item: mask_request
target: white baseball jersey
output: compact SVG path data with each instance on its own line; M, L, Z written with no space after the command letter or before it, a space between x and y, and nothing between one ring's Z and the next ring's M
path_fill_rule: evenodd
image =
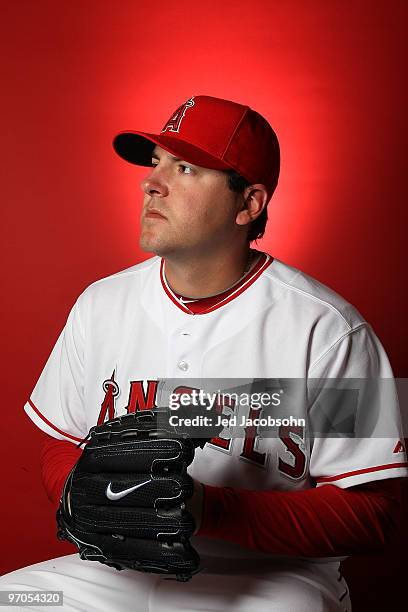
M257 380L278 380L278 392L285 392L285 381L297 381L296 393L289 392L286 407L307 420L318 405L318 392L309 389L308 381L316 379L383 379L392 381L392 372L385 352L370 326L352 306L334 292L305 274L263 253L257 266L225 297L201 314L191 314L188 300L179 299L166 282L164 261L156 257L92 284L79 297L25 408L26 412L38 427L55 438L77 442L84 438L91 426L118 415L166 404L173 385L187 389L216 388L219 379L235 381L238 388L256 388ZM408 472L397 402L392 393L385 401L374 401L370 421L371 437L345 437L310 436L303 425L276 429L276 435L264 437L255 426L244 427L239 438L225 432L197 452L189 473L199 481L214 485L256 489L302 489L330 482L342 487L348 487L372 480L406 476ZM304 576L302 589L313 584L319 597L329 597L335 610L339 609L339 589L345 588L338 578L338 559L316 564L311 561L293 559L270 573L265 605L269 611L268 597L290 603L278 609L307 609L306 595L295 595L300 575ZM266 556L226 543L195 538L194 544L200 553L240 559ZM251 406L226 404L230 414L251 416ZM186 595L200 591L203 575L178 591ZM291 575L295 580L288 589L280 588ZM214 610L226 607L214 599ZM264 574L257 588L266 585ZM169 606L170 598L164 597L164 606ZM321 609L313 599L312 609ZM380 434L385 422L387 434ZM59 561L63 573L65 560ZM302 597L306 607L299 605Z
M303 273L264 254L261 267L248 275L236 292L204 314L191 314L186 303L177 298L166 282L163 261L155 257L124 271L96 282L86 289L76 302L25 409L34 422L50 436L77 442L84 438L91 426L111 417L168 403L169 384L199 389L201 383L211 381L215 391L218 379L236 379L239 386L245 381L264 379L291 379L299 381L331 378L392 379L392 372L385 352L371 328L354 308L334 292ZM310 444L304 431L295 428L284 436L263 439L253 428L241 438L221 438L197 452L191 471L196 478L209 484L261 489L307 488L316 483L333 482L344 488L368 481L407 475L408 471L401 435L397 401L388 401L376 403L372 439L317 437ZM307 417L311 406L301 400L293 408L298 418ZM386 437L375 429L386 419Z

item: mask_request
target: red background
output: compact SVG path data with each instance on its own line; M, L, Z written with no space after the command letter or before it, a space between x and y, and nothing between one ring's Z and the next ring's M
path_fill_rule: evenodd
M2 517L2 572L73 550L56 541L52 511L42 490L38 468L39 434L22 410L74 300L87 284L147 257L137 247L141 169L127 165L114 155L111 145L113 134L126 128L159 130L171 111L191 95L207 94L247 103L267 117L279 135L282 151L281 181L269 209L270 221L261 248L328 284L356 306L371 323L384 344L397 376L406 376L405 347L402 331L405 319L403 256L405 249L407 87L405 58L408 10L406 1L288 0L284 2L227 0L138 2L122 0L1 1L1 139L3 284L2 419ZM357 609L381 610L402 596L407 529L402 530L397 543L382 557L354 559L345 564Z

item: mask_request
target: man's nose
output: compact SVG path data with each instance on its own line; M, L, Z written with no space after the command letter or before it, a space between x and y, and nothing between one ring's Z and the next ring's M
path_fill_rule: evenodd
M145 194L149 195L153 195L161 197L165 197L169 194L168 182L166 179L164 171L156 166L151 171L145 178L141 183L141 187Z

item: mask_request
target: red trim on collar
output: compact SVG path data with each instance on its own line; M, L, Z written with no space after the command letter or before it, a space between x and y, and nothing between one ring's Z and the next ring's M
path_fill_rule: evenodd
M162 258L160 268L160 278L162 286L166 294L177 307L187 314L192 314L191 311L186 308L182 303L178 301L175 295L171 290L166 281L164 274L164 260Z
M261 253L261 256L256 264L238 284L226 291L216 296L208 298L203 298L192 303L190 308L184 303L180 299L172 290L165 279L164 270L164 259L162 259L160 269L160 277L163 289L172 302L181 310L187 314L193 315L200 314L206 314L220 308L240 295L257 280L264 271L273 261L273 257L265 253Z

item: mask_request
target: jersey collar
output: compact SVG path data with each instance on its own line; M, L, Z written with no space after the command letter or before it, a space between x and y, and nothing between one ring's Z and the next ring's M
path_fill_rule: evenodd
M259 255L259 259L255 265L236 285L221 293L211 297L198 299L186 298L174 292L169 285L165 276L164 268L165 264L164 259L161 260L160 271L160 277L162 286L166 294L175 305L186 314L195 315L206 314L220 308L240 295L254 283L264 271L273 262L273 257L266 253L253 251L253 253Z

